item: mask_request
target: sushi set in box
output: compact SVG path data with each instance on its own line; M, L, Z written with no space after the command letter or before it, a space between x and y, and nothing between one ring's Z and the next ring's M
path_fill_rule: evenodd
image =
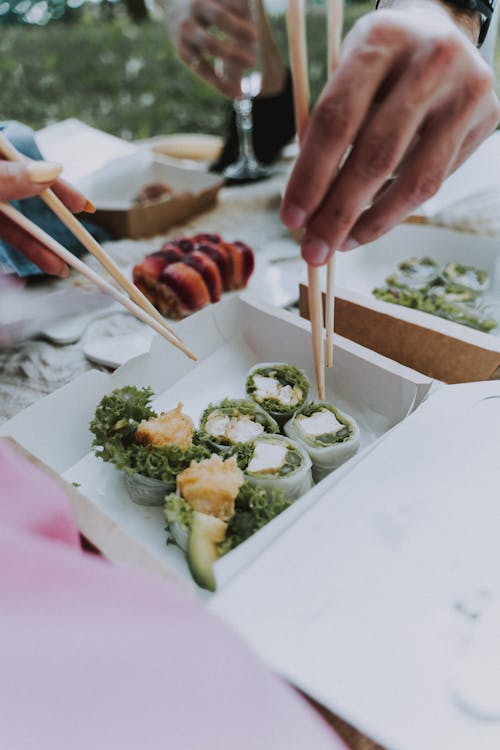
M348 253L337 253L337 276L335 330L342 335L438 380L450 383L479 381L497 377L500 370L500 270L497 239L467 235L436 227L408 225L398 227L380 239ZM306 283L301 285L300 308L303 317L309 317Z
M111 375L93 370L27 409L0 429L65 480L81 532L110 559L152 570L188 588L235 628L275 671L381 744L395 750L437 750L442 748L496 750L500 742L500 706L495 654L500 613L498 479L500 382L450 386L442 384L336 335L334 369L327 374L325 403L317 403L314 393L309 322L270 307L245 293L212 305L178 323L178 332L201 356L196 365L155 337L149 353L128 362ZM488 676L488 691L474 676Z
M3 431L19 440L26 448L78 486L81 498L77 513L82 531L106 556L126 558L128 546L134 547L134 559L142 555L147 565L193 586L193 576L205 588L219 588L355 465L392 428L401 422L424 397L431 384L428 379L346 341L337 346L335 377L328 380L326 404L317 404L311 383L313 376L309 353L309 325L292 314L270 308L245 294L215 304L179 323L176 330L194 348L201 359L197 366L155 338L150 353L127 363L112 375L92 372L15 418ZM23 425L38 420L37 413L49 407L53 421L60 419L59 434L67 436L56 452L53 445L39 445L32 432L23 434ZM220 537L205 554L211 565L201 573L190 551L191 536L206 536L206 515L219 521L212 533Z

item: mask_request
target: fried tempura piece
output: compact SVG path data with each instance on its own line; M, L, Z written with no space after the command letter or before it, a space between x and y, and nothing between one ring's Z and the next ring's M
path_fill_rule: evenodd
M177 407L170 411L162 413L157 417L148 420L141 423L136 432L136 439L139 443L156 447L175 444L183 450L189 449L192 445L192 440L195 427L193 422L190 417L182 413L183 404L179 403Z
M220 456L212 455L212 457L198 462L193 461L188 469L184 470L177 478L178 489L182 496L195 511L214 516L224 521L228 521L234 514L234 502L244 481L244 476L237 464L236 457L232 457L224 461Z

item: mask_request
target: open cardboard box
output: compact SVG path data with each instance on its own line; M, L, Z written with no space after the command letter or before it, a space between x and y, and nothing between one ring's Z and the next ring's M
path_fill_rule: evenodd
M158 410L167 410L182 402L187 413L198 423L201 413L208 404L226 397L244 397L245 377L251 366L260 361L288 361L302 367L313 380L308 324L293 315L269 308L245 294L206 309L179 324L176 330L200 357L200 362L196 365L158 338L154 339L150 353L125 364L112 375L90 372L22 413L2 427L2 434L11 436L51 468L79 486L80 495L75 510L82 533L110 559L136 562L194 587L183 553L177 548L167 544L163 508L143 508L132 503L127 496L123 474L94 456L88 427L96 406L104 394L121 385L150 385L158 396L152 404ZM231 578L347 472L392 428L401 422L425 396L432 384L429 380L352 343L337 340L335 369L327 378L327 396L341 409L355 418L361 428L361 447L358 454L319 484L246 542L218 561L215 569L219 587ZM50 420L51 429L42 442L39 437Z
M500 589L500 515L498 511L500 382L454 386L436 385L425 377L336 336L335 368L327 383L328 395L360 421L363 434L362 451L240 548L227 569L217 571L221 586L207 605L234 626L270 666L315 699L391 750L499 749L500 722L481 715L481 693L474 679L464 681L462 656L482 616ZM309 324L242 295L210 308L180 323L179 332L202 357L197 366L156 338L149 354L130 361L112 375L92 372L37 403L3 426L1 432L14 438L51 469L82 485L70 493L81 530L112 559L148 567L188 584L185 567L165 545L162 519L132 504L116 486L115 470L89 456L90 436L86 428L101 395L124 384L150 385L157 391L159 407L183 397L190 413L197 416L207 401L242 392L244 375L251 362L270 358L293 361L311 373Z
M208 603L210 607L239 631L272 669L388 750L498 750L500 743L500 518L499 506L500 454L500 382L440 387L332 489L328 489L314 506ZM489 634L483 626L489 618Z
M174 225L183 223L193 216L212 207L223 184L220 177L209 173L182 168L165 162L159 157L154 157L148 149L141 149L130 155L114 160L81 180L81 188L97 208L95 219L108 229L118 238L126 237L132 239L147 238L164 232ZM134 204L134 200L143 187L155 183L164 183L174 190L171 196L143 205Z
M431 377L449 383L456 383L486 380L495 376L500 367L500 248L496 239L468 235L428 226L407 225L398 227L377 241L347 253L337 254L335 329L337 333ZM499 327L489 335L426 313L377 300L372 294L373 287L383 286L386 277L394 271L398 262L411 256L421 257L425 255L430 256L443 265L452 260L485 269L490 273L492 282L491 290L484 297L485 303L496 302L498 306L493 316L499 318ZM309 317L307 286L304 282L300 289L300 311L305 318Z

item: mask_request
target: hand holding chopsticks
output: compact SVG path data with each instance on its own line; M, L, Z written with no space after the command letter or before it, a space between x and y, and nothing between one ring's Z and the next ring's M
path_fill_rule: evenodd
M301 142L306 128L309 115L309 87L307 69L307 53L304 0L288 0L287 20L294 94L297 133ZM308 293L312 335L312 343L318 396L321 401L325 399L325 356L323 346L323 314L319 276L320 271L318 267L308 263ZM339 56L342 21L342 0L329 0L328 62L332 69L336 66ZM328 265L327 276L327 342L326 346L328 367L333 366L333 350L332 346L334 299L334 263L332 259Z
M73 255L46 233L27 219L18 211L8 204L0 203L0 211L14 223L36 239L69 265L74 268L125 307L136 317L149 326L170 343L177 347L193 360L197 359L167 324L159 312L131 281L125 277L113 260L104 251L92 236L50 188L39 194L43 200L90 253L94 255L124 290L128 296L122 294L100 276ZM21 161L25 159L2 133L0 134L0 151L10 161Z

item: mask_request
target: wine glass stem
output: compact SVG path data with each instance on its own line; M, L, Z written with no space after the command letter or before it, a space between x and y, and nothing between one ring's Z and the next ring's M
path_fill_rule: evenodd
M236 121L240 147L240 158L247 163L254 161L255 157L253 146L253 128L252 111L253 109L251 97L240 97L234 101L234 107L236 114Z

